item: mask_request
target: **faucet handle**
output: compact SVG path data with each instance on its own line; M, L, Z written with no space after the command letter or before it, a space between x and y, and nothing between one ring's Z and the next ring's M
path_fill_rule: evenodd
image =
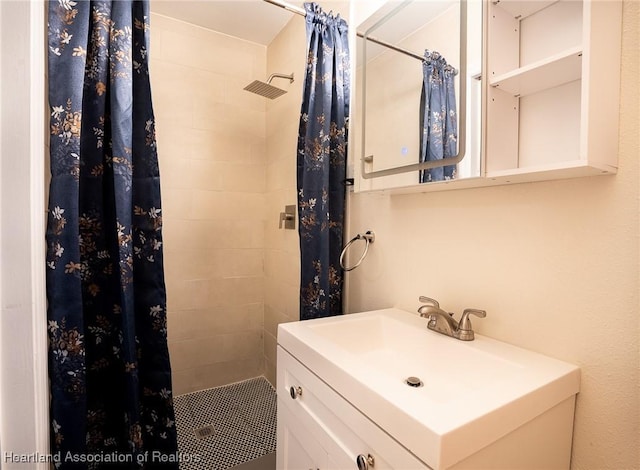
M427 305L431 305L439 308L439 302L436 300L432 298L424 296L420 296L419 298L419 302L420 302Z
M474 340L474 334L469 316L470 315L475 315L481 318L486 317L486 311L477 309L473 309L469 308L464 310L461 318L458 325L458 330L460 334L460 340Z

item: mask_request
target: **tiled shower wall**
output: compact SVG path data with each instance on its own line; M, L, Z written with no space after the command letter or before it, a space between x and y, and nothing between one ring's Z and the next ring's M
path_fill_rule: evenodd
M266 99L244 91L243 87L255 79L263 80L266 70L266 47L241 40L153 13L151 20L151 82L156 117L163 203L165 270L167 289L169 346L173 369L174 393L180 394L212 387L263 374L264 368L263 341L264 313L264 226L266 218Z

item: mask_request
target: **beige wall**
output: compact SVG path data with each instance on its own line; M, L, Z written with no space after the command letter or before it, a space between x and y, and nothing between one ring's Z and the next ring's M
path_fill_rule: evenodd
M266 47L154 14L152 18L151 74L163 195L165 272L167 289L169 345L171 356L175 393L180 394L261 375L264 369L263 348L264 242L266 170L265 151L266 121L265 100L241 89L255 79L262 79L266 69Z
M362 193L351 197L351 223L353 233L373 228L377 239L362 267L349 274L349 310L356 311L395 306L415 311L419 294L434 297L448 310L459 313L469 306L488 310L487 318L474 320L475 329L485 335L577 364L582 370L582 386L577 400L572 469L640 469L639 442L640 377L639 252L640 182L638 132L640 127L638 86L639 2L629 1L624 3L624 23L618 175L435 193L389 196Z
M299 291L300 269L299 242L297 219L295 230L278 229L278 217L286 205L297 205L296 171L297 137L306 60L305 55L305 22L300 16L294 16L268 47L267 58L267 75L274 73L295 74L295 81L290 85L287 80L274 79L273 85L288 90L287 94L273 100L267 100L267 220L265 226L265 324L264 340L265 375L275 386L277 324L284 322L299 320Z

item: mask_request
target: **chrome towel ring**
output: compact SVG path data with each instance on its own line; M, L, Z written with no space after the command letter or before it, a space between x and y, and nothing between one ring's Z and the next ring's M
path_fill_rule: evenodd
M370 230L363 234L358 234L354 237L346 244L341 253L340 258L340 264L341 268L345 271L350 271L358 267L362 262L366 256L369 248L369 245L375 241L375 233ZM356 240L364 240L366 244L363 252L359 260L354 265L350 267L346 267L344 263L344 257L348 249Z

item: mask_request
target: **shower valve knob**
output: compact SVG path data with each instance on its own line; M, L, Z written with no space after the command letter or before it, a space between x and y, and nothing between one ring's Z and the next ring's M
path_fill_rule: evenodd
M301 396L302 394L302 388L298 386L298 387L291 386L289 391L292 399L296 399L296 398Z
M284 212L280 212L279 219L279 226L280 230L284 226L285 229L295 229L295 223L296 205L287 205Z

